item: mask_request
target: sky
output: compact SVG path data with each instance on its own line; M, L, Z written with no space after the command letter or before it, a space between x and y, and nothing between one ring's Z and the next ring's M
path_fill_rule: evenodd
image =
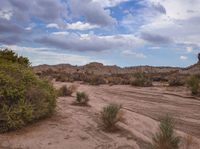
M0 0L0 47L3 48L7 47L15 51L20 55L28 57L33 65L67 63L75 65L83 65L92 62L100 62L106 65L117 65L122 67L129 66L143 65L185 67L197 62L197 55L200 51L200 0Z

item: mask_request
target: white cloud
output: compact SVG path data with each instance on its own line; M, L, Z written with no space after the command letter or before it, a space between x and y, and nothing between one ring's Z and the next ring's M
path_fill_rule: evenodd
M113 7L123 2L131 1L129 0L94 0L92 1L97 2L103 7Z
M180 56L180 59L183 60L187 60L189 58L185 56Z
M24 29L28 31L32 30L32 27L27 27Z
M67 31L63 32L53 32L50 34L54 35L63 36L69 35L69 32L65 32Z
M199 27L200 19L200 1L198 0L186 0L146 0L146 2L151 3L158 3L164 7L166 11L166 14L164 14L152 17L145 24L141 26L139 32L148 32L156 34L158 34L162 33L163 36L170 37L175 43L180 44L192 44L200 46L200 35L198 34L200 31L200 25ZM148 14L142 16L148 18Z
M146 58L146 55L142 54L144 53L139 53L129 50L125 50L121 52L123 55L128 56L139 58Z
M192 17L199 16L200 12L199 10L200 6L200 1L198 0L146 0L149 2L158 3L162 5L166 10L166 14L169 18L176 19L187 19Z
M47 24L46 27L49 28L54 28L59 29L59 25L55 23L49 23L51 24Z
M79 22L71 23L72 24L67 23L66 27L67 29L78 30L87 30L96 28L100 27L97 25L93 25L89 23L85 23L78 21Z
M0 18L3 19L10 20L13 15L13 12L10 10L0 10Z
M147 49L158 50L156 49L161 49L161 47L157 46L153 46L155 47L150 47Z

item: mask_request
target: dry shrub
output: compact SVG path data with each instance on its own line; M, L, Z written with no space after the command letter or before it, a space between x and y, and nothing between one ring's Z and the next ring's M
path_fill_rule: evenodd
M176 136L175 137L174 130L174 122L172 118L167 115L167 116L162 119L159 127L159 132L156 133L153 138L151 146L151 149L179 149L180 138Z
M110 104L103 108L103 111L102 109L100 117L101 123L104 129L108 131L112 131L116 130L116 123L120 121L124 121L123 117L123 113L121 112L121 108L122 106L117 104L111 103L113 104Z
M74 85L72 85L68 87L65 85L63 85L58 91L58 95L62 97L67 96L71 96L73 93L74 92L76 91L76 86Z
M77 92L76 95L76 100L75 104L82 105L83 106L87 106L89 101L89 96L84 92Z

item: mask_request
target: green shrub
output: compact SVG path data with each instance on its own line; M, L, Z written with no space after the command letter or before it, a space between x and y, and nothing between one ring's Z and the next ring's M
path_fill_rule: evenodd
M100 116L102 123L103 126L106 130L111 131L116 129L116 123L120 121L122 118L120 114L121 105L115 104L109 104L108 106L104 107L101 113L101 118Z
M191 91L192 95L199 95L200 93L200 88L199 84L200 82L200 78L199 77L194 75L195 76L191 76L188 81L188 85Z
M151 148L154 149L177 149L179 148L180 138L176 136L175 137L174 130L174 123L172 118L167 115L161 122L159 128L159 132L157 132L153 138Z
M141 73L137 73L136 75L135 73L135 80L132 81L131 84L133 86L147 87L152 86L152 80L148 78L148 77Z
M58 95L62 97L67 96L71 96L72 94L76 89L77 88L73 85L72 85L68 87L65 85L61 87L58 91Z
M76 95L76 102L79 104L84 105L88 105L89 99L88 95L84 92L77 92Z
M31 66L30 65L29 59L25 57L19 56L14 52L12 50L6 49L1 49L0 52L0 60L1 62L5 61L3 62L8 62L17 63L27 67Z
M26 66L20 62L3 60L1 58L0 65L0 132L4 132L20 128L25 125L32 122L47 116L51 114L54 110L56 105L55 94L53 86L47 81L39 79L27 65Z

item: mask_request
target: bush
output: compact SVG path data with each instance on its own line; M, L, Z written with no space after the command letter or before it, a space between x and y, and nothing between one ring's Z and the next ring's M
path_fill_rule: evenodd
M57 77L56 75L55 81L62 82L66 82L67 81L66 77L62 75L58 75Z
M19 56L14 52L12 50L6 49L1 49L0 52L0 58L1 62L8 62L17 63L27 67L31 66L30 65L29 59L25 57Z
M160 132L157 132L153 138L151 148L154 149L177 149L179 148L180 138L174 135L174 123L172 118L167 115L161 122L160 124L159 131Z
M152 82L151 79L148 78L148 77L141 73L137 73L139 74L135 74L135 80L132 81L131 84L133 86L147 87L152 86Z
M108 106L104 107L102 112L101 113L101 118L100 116L102 123L103 126L106 130L111 131L112 131L116 129L116 123L122 120L122 118L120 114L121 105L115 104L109 104Z
M39 79L32 71L29 67L21 64L21 62L14 62L5 60L5 61L1 59L0 64L0 132L4 132L20 128L25 125L47 116L51 114L54 110L56 105L55 94L53 86L47 81Z
M177 78L172 78L174 79L170 79L168 82L170 87L171 86L183 86L184 84L184 83L181 79Z
M76 103L83 105L88 105L89 99L88 95L84 92L77 92L76 95Z
M192 95L199 95L200 93L200 88L199 84L200 82L200 78L197 76L191 76L189 80L188 81L188 85L191 91Z
M58 91L58 95L62 97L67 96L71 96L72 94L76 89L77 88L73 85L72 85L68 87L65 85L61 87Z

